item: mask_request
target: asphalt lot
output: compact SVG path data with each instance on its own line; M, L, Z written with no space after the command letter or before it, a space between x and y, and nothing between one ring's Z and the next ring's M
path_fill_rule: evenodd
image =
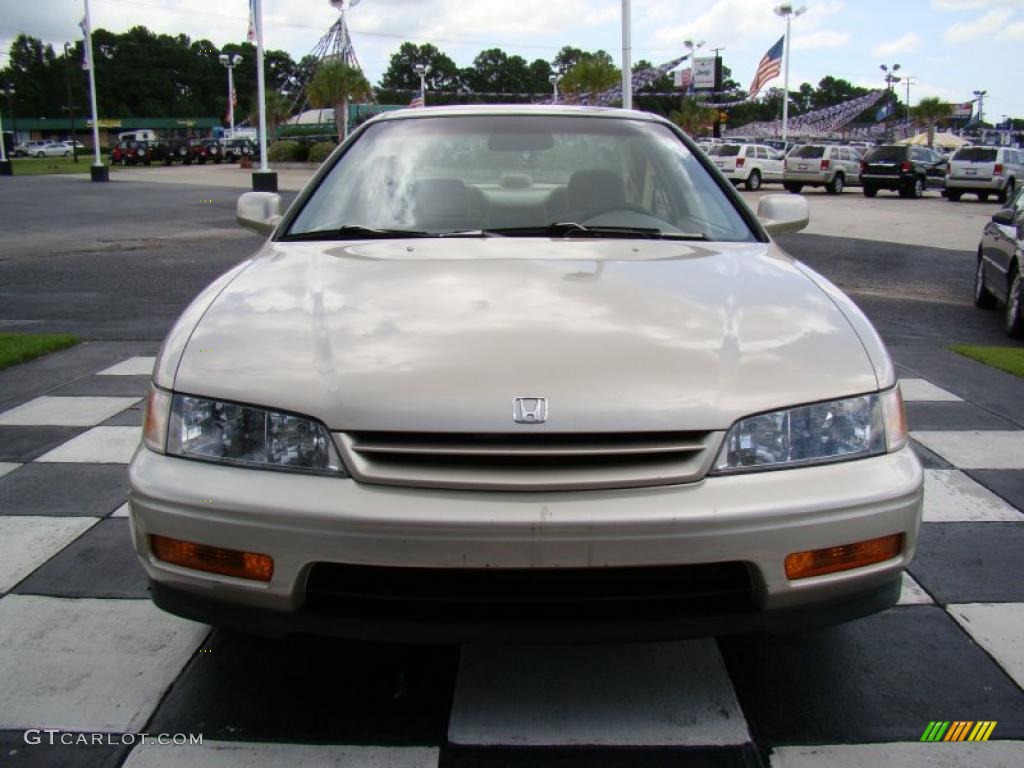
M942 347L954 340L1008 345L997 314L972 307L973 241L994 205L885 197L865 201L855 189L836 199L810 191L814 229L780 239L786 249L848 290L881 330L899 367L915 446L926 468L926 497L921 539L897 608L820 632L776 638L754 636L639 645L564 647L394 647L302 638L273 641L241 637L170 617L148 603L146 579L129 546L125 466L137 444L147 370L167 328L194 293L261 243L233 223L240 176L217 167L203 186L120 174L108 186L63 176L0 181L0 329L71 331L88 340L76 348L0 372L0 765L152 768L176 765L514 768L717 766L816 768L1019 766L1024 752L1024 570L1024 412L1024 382L954 355ZM921 733L934 721L997 721L991 742L920 744ZM113 736L99 744L25 744L26 727ZM121 738L138 732L204 735L204 746L145 744ZM925 245L886 240L891 216Z

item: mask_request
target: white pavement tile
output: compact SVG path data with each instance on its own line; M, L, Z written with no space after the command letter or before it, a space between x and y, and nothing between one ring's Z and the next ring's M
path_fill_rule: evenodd
M118 518L124 518L129 516L129 505L127 501L119 507L111 514L111 517Z
M99 518L89 517L77 517L71 518L32 516L0 516L0 593L9 590L97 522Z
M202 766L206 768L279 768L284 765L293 768L437 768L440 750L432 747L401 747L222 742L204 740L202 745L170 745L148 744L135 747L125 763L123 768L178 768L182 766Z
M910 574L904 571L902 575L901 594L897 605L930 604L934 602L924 589L914 580Z
M983 742L889 743L827 746L803 746L777 747L770 755L770 768L891 768L904 767L911 768L1019 768L1024 750L1024 741L990 741ZM921 726L922 732L927 725L926 721ZM998 734L998 726L993 736Z
M1024 469L1024 430L1018 431L912 431L910 436L958 468L963 469Z
M84 396L64 397L42 396L0 414L0 425L39 426L95 426L139 402L141 398L135 397L114 397Z
M36 459L37 462L102 463L129 463L133 454L141 441L141 429L136 426L103 426L95 427L84 433L75 437Z
M135 732L141 730L166 691L208 632L208 627L166 614L147 600L95 599L70 599L7 594L0 603L0 729L51 728L80 731Z
M962 402L961 398L921 378L900 378L899 382L904 402Z
M0 478L7 474L13 471L22 465L18 463L0 462Z
M997 662L1020 686L1024 688L1024 644L1020 641L1024 636L1024 603L980 603L948 605L947 610L953 617ZM1017 763L1022 764L1024 759Z
M466 745L708 745L735 745L747 743L751 737L714 639L683 642L601 646L465 646L462 651L449 727L449 741Z
M925 469L923 522L1024 522L1024 514L961 471L955 470L939 470Z
M97 375L149 375L153 372L155 357L150 357L139 356L132 357L99 372Z

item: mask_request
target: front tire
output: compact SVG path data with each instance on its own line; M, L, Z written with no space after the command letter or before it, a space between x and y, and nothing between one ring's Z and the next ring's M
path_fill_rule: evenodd
M865 184L862 189L863 195L868 198L873 198L877 196L878 190L876 187Z
M1014 193L1016 185L1015 179L1011 178L1008 181L1004 189L999 192L997 198L1000 203L1004 204L1011 198Z
M1016 265L1012 271L1006 305L1005 318L1005 326L1007 335L1013 338L1024 338L1024 297L1024 281L1021 277L1019 270Z
M977 263L974 291L974 302L975 306L981 309L993 309L996 305L996 297L985 287L984 280L984 261L979 252Z
M900 193L901 196L908 199L919 199L924 196L925 186L924 179L919 176L915 176L911 183L901 188Z
M761 177L760 172L753 169L745 182L745 188L749 191L757 191L761 186Z
M979 201L984 202L988 202L989 194L986 192L978 192L977 195Z

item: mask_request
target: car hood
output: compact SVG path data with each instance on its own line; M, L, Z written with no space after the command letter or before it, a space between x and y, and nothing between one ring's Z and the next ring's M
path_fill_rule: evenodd
M829 286L770 243L715 244L636 240L486 238L448 238L338 243L271 242L213 298L184 345L173 383L176 391L265 406L312 416L334 430L462 431L506 432L518 429L559 432L723 429L745 414L876 390L879 384L869 355ZM513 398L548 398L548 422L527 427L513 423Z

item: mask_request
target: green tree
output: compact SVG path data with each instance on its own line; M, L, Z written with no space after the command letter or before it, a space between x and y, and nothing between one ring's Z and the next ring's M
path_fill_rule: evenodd
M949 103L943 102L939 97L928 97L920 100L917 106L913 108L912 113L917 120L927 126L928 142L929 147L933 146L935 130L937 123L952 116L953 108Z
M492 48L480 52L475 58L472 67L468 72L470 89L479 93L515 93L528 92L531 87L530 69L525 59L517 55L510 56L500 48Z
M417 64L427 65L431 68L425 79L429 90L452 91L461 89L463 84L459 69L453 60L430 43L420 45L407 42L401 45L398 51L391 56L388 68L381 77L379 84L382 89L401 91L417 91L420 86L420 80L414 69Z
M361 101L372 96L372 88L361 71L339 60L330 60L321 64L308 87L309 100L314 107L334 109L339 141L344 141L348 132L348 107L351 100Z
M292 98L278 91L268 90L265 95L265 104L268 140L276 137L278 127L290 117L293 104ZM251 126L258 128L259 122L258 104L255 99L248 115L248 121Z
M715 109L704 107L692 98L683 98L680 103L680 109L670 112L669 119L689 135L695 137L699 135L712 125L719 112Z
M595 56L580 60L564 75L561 86L564 91L575 96L588 95L592 96L605 90L617 84L621 78L621 73L610 61L600 57Z
M549 78L552 73L552 68L550 63L543 59L537 59L529 64L529 84L528 91L535 93L546 93L551 87Z

